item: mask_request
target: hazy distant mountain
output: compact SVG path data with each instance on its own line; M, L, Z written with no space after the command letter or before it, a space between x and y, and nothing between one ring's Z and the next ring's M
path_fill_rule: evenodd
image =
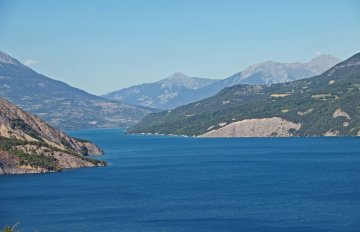
M9 100L25 110L41 117L52 125L64 129L90 128L99 127L116 127L132 125L140 120L147 114L154 111L145 107L141 107L102 98L88 93L84 91L70 86L62 82L51 79L35 72L7 54L0 51L0 96Z
M103 95L103 97L114 100L120 100L128 103L151 107L164 109L171 108L197 100L202 99L198 97L197 90L216 82L217 80L193 77L189 77L181 73L176 73L164 79L154 83L149 83L138 85L123 89Z
M148 115L137 125L128 131L135 133L150 133L213 137L253 137L286 136L360 136L360 110L359 106L360 92L360 52L345 61L334 66L327 71L311 78L273 85L249 85L241 84L226 88L214 96L174 109Z
M239 84L248 84L252 85L281 83L306 78L320 74L340 62L341 60L332 56L326 55L322 55L306 63L289 63L271 62L271 61L253 65L247 68L243 71L235 74L223 80L217 80L189 77L181 73L177 73L165 79L158 82L133 86L128 88L119 90L102 96L114 100L120 100L129 103L163 109L170 109L212 96L222 90L223 88Z
M313 76L320 74L338 63L342 61L335 57L328 55L322 55L313 59L309 62L305 63L286 63L274 62L270 61L258 64L253 65L245 69L244 71L237 73L223 81L225 86L230 86L240 84L248 84L252 85L265 84L271 84L282 83L301 79Z

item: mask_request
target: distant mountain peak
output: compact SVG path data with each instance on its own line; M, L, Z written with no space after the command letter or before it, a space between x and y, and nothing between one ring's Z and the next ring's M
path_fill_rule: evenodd
M310 61L306 63L297 62L289 63L285 63L270 61L255 64L248 67L243 71L235 74L227 79L224 80L227 86L239 84L273 84L291 81L306 78L313 76L318 75L332 67L342 61L337 58L330 55L321 55L314 58Z
M162 109L169 109L192 102L192 101L201 99L196 95L192 95L198 90L206 86L210 85L218 80L204 78L192 77L186 75L180 72L177 72L161 80L153 83L149 83L133 86L109 93L103 96L109 99L116 100L121 100L133 104Z
M164 79L189 79L190 77L180 72L175 72L177 73L174 73L166 78Z
M161 84L161 88L166 89L182 88L191 89L196 89L201 88L211 83L212 82L207 79L192 77L190 77L180 72L177 72L166 78L158 82Z
M311 70L315 73L319 73L319 74L327 70L336 64L340 63L342 60L330 55L321 55L314 58L309 62L305 64Z
M22 64L19 61L11 57L11 56L4 52L0 50L0 63L10 64L17 65Z
M177 72L173 74L160 81L160 82L173 81L183 81L181 82L187 81L192 78L180 72Z
M334 63L338 63L342 61L341 60L333 56L329 55L322 55L318 56L314 58L309 62L307 63L309 64L318 65L322 65L332 63L330 64Z
M133 86L103 95L105 97L112 100L120 100L128 103L157 108L162 109L169 109L205 98L218 93L221 89L239 84L260 85L266 85L291 81L310 77L318 75L332 67L341 61L337 58L327 55L322 55L315 58L311 61L307 63L293 62L295 63L285 63L270 61L255 64L250 66L243 71L235 74L223 80L218 80L201 78L188 76L180 72L175 73L162 80L156 82Z

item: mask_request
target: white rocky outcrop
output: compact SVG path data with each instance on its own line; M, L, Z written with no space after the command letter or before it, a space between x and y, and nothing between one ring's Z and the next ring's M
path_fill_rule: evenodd
M274 117L270 118L247 119L235 122L234 122L216 130L212 130L204 134L198 137L288 137L293 136L292 131L300 130L301 124L294 123L278 117Z
M351 118L348 113L344 111L340 108L338 108L333 114L333 118L343 117L349 120L351 119Z

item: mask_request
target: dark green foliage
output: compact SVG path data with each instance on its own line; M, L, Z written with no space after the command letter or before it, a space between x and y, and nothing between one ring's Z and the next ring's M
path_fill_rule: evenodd
M16 150L18 151L13 151L13 152L16 156L20 158L20 165L28 165L32 167L37 167L44 168L49 171L56 171L61 169L56 165L56 161L57 161L54 157L43 155L32 155Z
M11 139L0 136L0 150L6 151L14 155L20 159L20 165L28 165L35 168L43 168L49 171L58 171L61 169L58 165L58 161L52 156L53 152L64 152L64 151L57 148L49 145L43 142L31 141L27 141L15 139ZM16 146L23 146L25 145L34 145L41 149L45 147L44 151L48 154L39 154L24 152L16 148ZM105 166L107 162L97 160L82 156L82 155L75 152L71 150L65 152L98 166Z
M21 119L19 118L13 118L15 119L11 119L10 123L10 127L13 129L19 129L23 131L30 136L40 141L44 141L43 140L38 132L36 131L29 125Z
M106 161L94 159L87 157L83 157L85 156L76 153L72 153L72 155L76 156L93 164L97 166L105 166L107 165Z
M0 150L3 150L8 151L12 150L15 146L24 145L28 144L28 142L26 141L15 139L11 139L0 136Z
M22 230L18 229L18 227L19 223L16 224L12 226L7 225L3 228L0 228L0 232L22 232Z
M84 156L88 156L89 154L88 155L88 150L85 146L81 146L80 149L81 149L80 153Z
M21 146L29 144L32 145L36 145L40 147L41 147L45 144L43 143L39 142L29 142L21 140L4 138L5 137L0 137L0 150L2 150L7 151L16 156L20 159L20 165L28 165L35 168L43 168L49 171L56 171L60 169L57 165L56 161L58 161L53 157L51 156L32 154L27 153L20 150L16 149L16 146ZM49 146L46 143L47 147Z
M93 143L91 141L84 139L78 138L74 138L78 141L84 143Z
M360 53L318 76L302 80L268 86L261 86L239 85L226 88L215 96L184 106L179 107L173 110L150 114L137 125L129 130L130 133L152 133L186 135L191 136L206 133L209 127L216 129L221 127L217 124L224 122L229 123L246 119L259 118L279 117L302 125L300 130L294 134L298 136L320 136L329 131L338 131L340 135L356 135L360 129L360 64ZM333 114L339 107L350 115L351 121L343 117L334 118ZM280 97L273 94L287 94L287 96ZM345 127L343 123L349 121L349 126Z
M66 139L62 138L61 139L61 144L63 145L68 149L72 150L72 146L71 145Z

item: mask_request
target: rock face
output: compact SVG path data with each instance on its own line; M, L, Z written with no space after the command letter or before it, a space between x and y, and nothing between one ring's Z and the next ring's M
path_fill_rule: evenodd
M257 85L282 83L311 77L320 74L340 62L341 60L328 55L323 55L305 63L284 63L268 61L250 66L243 71L235 74L223 80L219 80L191 77L185 75L180 73L176 73L169 77L158 82L138 85L116 91L102 96L113 100L120 100L129 103L139 105L152 107L160 109L170 109L206 98L214 95L223 89L229 87L239 84Z
M100 155L104 152L89 141L73 138L54 128L36 116L32 116L6 100L0 98L0 174L10 174L33 173L51 172L60 170L66 168L72 168L102 166L106 163L85 157L85 155Z
M95 145L90 142L73 138L65 134L65 133L54 128L39 118L31 115L27 113L8 101L0 98L0 122L1 126L0 135L1 136L9 138L15 138L23 140L36 141L41 139L50 145L52 145L62 149L66 149L70 148L76 151L85 154L100 155L104 153Z
M278 117L274 117L272 118L248 119L235 122L215 130L212 130L198 137L286 137L293 136L293 132L299 130L302 124L297 124L283 119Z
M4 98L12 102L28 112L39 116L52 125L58 128L65 129L118 127L125 127L134 124L140 120L146 115L155 111L149 108L127 104L122 102L105 99L88 93L84 91L70 86L62 82L51 79L36 72L5 53L0 51L0 97Z
M351 118L348 113L344 112L342 109L338 108L333 114L333 118L343 117L344 118L348 120L351 120Z

